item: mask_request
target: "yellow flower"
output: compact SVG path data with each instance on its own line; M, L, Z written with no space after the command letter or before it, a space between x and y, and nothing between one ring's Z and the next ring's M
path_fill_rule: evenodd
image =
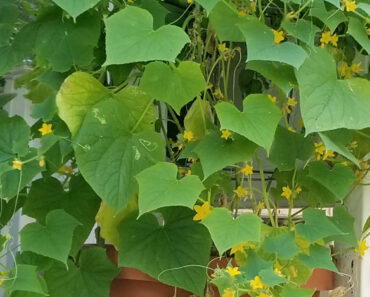
M202 220L208 216L211 212L210 205L208 201L205 201L202 206L196 205L195 204L194 209L196 212L197 213L193 218L194 221L198 221Z
M284 33L283 31L279 31L272 29L272 30L274 34L274 41L276 45L277 43L277 45L281 43L281 40L282 42L285 38L284 37Z
M238 267L234 267L228 266L226 271L230 276L232 278L237 275L241 274L241 272L240 272Z
M220 88L218 88L213 92L215 93L213 93L216 98L221 99L224 97Z
M330 158L335 157L335 152L333 150L330 150L326 151L323 157L323 160L327 160L325 159Z
M234 192L239 199L246 197L248 193L246 188L243 188L245 187L239 185Z
M283 267L277 260L274 265L274 273L279 276L281 277L285 277L283 273L282 272Z
M257 276L253 279L255 280L251 280L250 283L253 290L263 289L263 284L260 277L258 276Z
M232 255L239 251L240 252L244 252L244 248L246 245L246 243L242 243L233 247L232 248L230 252L230 255Z
M263 207L265 207L264 202L260 201L257 205L256 208L257 210L261 210L265 208Z
M296 189L296 192L299 194L302 190L302 189L299 185Z
M66 173L73 173L73 169L72 167L63 165L59 170L60 171Z
M366 241L365 240L359 241L358 242L359 248L357 249L356 247L355 252L359 254L361 258L363 258L365 254L365 251L369 248L366 244Z
M262 292L256 297L269 297L269 296Z
M52 133L52 124L49 124L43 123L41 128L37 130L40 131L42 136L44 136Z
M185 175L186 173L186 169L181 167L178 169L179 174L181 175Z
M228 50L228 48L227 48L225 43L221 43L223 44L218 45L218 48L221 53L222 53Z
M229 288L228 288L224 290L222 297L235 297L235 291Z
M348 62L344 62L339 66L338 67L340 77L345 78L343 77L350 78L352 77L351 67L346 63Z
M292 276L295 278L298 276L296 268L292 265L291 264L290 269L292 273Z
M240 170L241 173L245 175L252 175L253 173L253 166L250 166L250 165L246 163L244 167Z
M277 99L276 96L273 96L269 94L267 95L271 102L276 103Z
M324 45L327 44L331 43L332 45L336 47L337 46L338 38L337 34L331 35L331 32L329 31L323 31L320 40L321 44L321 48L324 48Z
M287 200L291 200L290 199L292 192L289 186L286 186L282 187L282 192L281 196L286 198Z
M255 12L256 10L256 3L257 2L253 1L250 3L252 11Z
M209 83L207 87L209 89L213 88L213 84L211 83Z
M356 74L360 74L363 70L362 68L361 70L361 62L360 62L356 64L352 64L351 69L352 72Z
M185 176L190 176L192 174L191 170L188 170L185 174Z
M15 169L22 170L22 167L23 163L21 161L17 160L13 160L12 165L13 163L12 167Z
M45 165L45 157L44 156L40 156L39 161L39 165L40 167L44 167Z
M356 2L355 1L347 0L343 0L343 2L345 6L345 10L348 12L354 12L356 10L357 6Z
M194 157L190 157L186 160L189 160L187 161L193 163L197 162L198 159Z
M337 34L333 34L331 37L331 40L330 41L333 46L337 47L338 38Z
M184 133L184 139L188 141L189 142L191 142L195 140L194 135L192 131L185 130Z
M315 151L317 154L317 160L320 160L320 156L324 155L325 151L326 153L326 147L322 144L324 143L320 142L318 143L314 143L315 147Z
M187 4L188 2L189 4L194 2L192 1L194 0L187 0Z
M222 133L221 138L226 139L224 140L228 140L232 133L227 129L225 129L221 131Z
M297 102L294 97L288 97L287 105L290 106L294 107L297 103Z
M245 8L242 9L238 11L238 16L242 17L246 16L247 12L247 9Z

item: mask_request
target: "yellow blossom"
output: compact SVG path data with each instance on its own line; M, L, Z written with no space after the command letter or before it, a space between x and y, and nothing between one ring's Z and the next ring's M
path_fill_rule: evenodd
M298 276L296 268L292 265L290 267L291 272L293 277L296 278Z
M271 102L276 103L277 99L276 96L273 96L269 94L267 95Z
M333 34L332 36L330 31L323 31L320 39L321 45L321 47L324 48L324 45L327 44L331 43L332 45L336 47L337 46L338 38L337 34Z
M12 167L15 169L22 170L22 167L23 163L19 160L13 160L12 165L13 163Z
M285 277L282 272L283 267L277 260L274 264L274 273L279 276L284 277Z
M224 290L222 297L235 297L235 291L229 288L228 288Z
M37 130L40 131L42 136L44 136L52 133L52 124L49 124L43 123L41 128Z
M232 278L237 275L241 274L241 272L240 272L238 267L234 267L228 266L226 271L230 276Z
M187 171L185 168L180 167L178 170L179 174L181 175L185 175Z
M274 41L276 45L277 43L277 45L281 43L281 40L282 42L285 38L284 37L284 33L283 31L279 31L272 29L274 36Z
M185 130L184 133L184 139L188 141L189 142L191 142L195 140L194 135L192 131Z
M318 143L314 143L315 149L316 154L317 152L317 160L320 160L320 158L326 151L326 147L322 144L324 143L320 142Z
M238 11L238 16L242 17L246 16L247 12L247 9L245 8L242 9Z
M232 133L227 129L225 129L220 132L222 133L221 138L222 138L226 140L228 140Z
M213 84L211 83L209 83L207 87L209 89L213 88Z
M232 255L239 251L240 252L244 252L244 248L246 245L246 243L242 243L233 247L232 248L230 252L230 255Z
M197 213L193 218L194 221L198 221L202 220L208 216L211 212L210 204L207 200L206 202L204 202L202 206L196 205L195 204L194 209L196 212Z
M356 10L357 6L356 2L355 1L347 0L343 0L344 6L345 10L348 12L354 12Z
M215 93L213 93L216 98L221 99L224 97L220 88L218 88L213 92Z
M228 50L228 48L227 48L225 43L221 43L223 44L218 45L218 48L220 52L224 52Z
M260 201L256 206L255 209L258 211L264 209L265 205L264 206L264 202Z
M333 150L330 150L326 151L323 157L323 160L327 160L325 159L330 158L335 157L335 152Z
M339 164L341 164L345 166L348 166L349 164L349 162L348 161L344 161Z
M40 156L39 161L39 165L40 167L44 167L45 165L45 157L44 156Z
M355 74L359 74L364 70L362 69L361 68L361 62L360 62L356 64L352 64L351 69L351 71Z
M356 247L355 252L359 254L361 258L363 258L365 254L365 251L368 250L369 247L366 245L366 241L364 240L360 241L358 241L359 248L357 249Z
M197 162L198 159L195 157L190 157L186 160L189 162L193 163Z
M69 166L63 165L59 170L60 172L69 173L73 173L73 168Z
M240 170L241 173L245 175L252 175L253 173L253 166L250 165L246 163L244 167Z
M370 165L366 162L360 162L361 168L364 170L368 170L369 166Z
M290 199L292 192L292 191L289 186L285 186L283 187L282 188L282 192L281 196L286 198L287 200L291 200Z
M192 1L194 0L187 0L187 4L188 2L189 4L194 2Z
M343 77L350 78L352 77L351 67L346 63L348 62L342 62L342 63L339 67L338 65L338 69L340 77L345 78Z
M262 292L256 297L269 297L269 296Z
M246 188L243 188L245 187L239 185L234 192L239 199L246 197L248 193Z
M299 194L302 190L302 189L299 185L296 189L296 192Z
M250 3L252 11L255 12L256 10L256 3L257 2L253 1Z
M335 47L337 47L338 37L338 35L337 34L333 34L331 37L331 41L330 39L331 44Z
M191 170L188 170L185 174L185 176L190 176L192 174Z
M297 103L297 102L294 97L288 97L287 105L290 106L294 107Z
M250 281L251 286L253 290L263 289L263 282L261 280L260 276L256 276L253 280Z

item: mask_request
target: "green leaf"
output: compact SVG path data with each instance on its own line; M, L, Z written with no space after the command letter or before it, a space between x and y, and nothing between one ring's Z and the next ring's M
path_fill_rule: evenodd
M330 247L329 249L323 246L315 244L310 246L309 255L302 254L298 256L298 260L300 261L306 266L311 269L318 268L320 268L330 270L334 272L338 272L338 271L332 260Z
M45 282L37 271L37 266L30 265L18 264L15 268L14 267L4 281L4 285L5 289L9 292L9 296L13 296L15 292L22 292L22 294L26 294L26 292L29 292L42 295L43 296L48 296L47 288Z
M106 52L107 56L106 65L119 64L123 64L142 61L161 60L174 62L176 58L186 43L191 42L186 33L181 28L171 25L165 25L154 31L153 28L153 17L147 10L132 6L128 6L105 20L106 28ZM171 39L171 44L167 43Z
M368 35L366 31L365 23L362 23L359 19L354 17L350 17L348 27L347 34L350 34L361 46L369 55L370 53L370 41Z
M17 96L17 94L15 93L2 93L4 94L0 94L0 108L4 108L2 107L9 102Z
M228 166L234 165L236 163L246 161L251 161L254 153L257 147L254 143L237 134L232 135L233 139L225 140L221 138L221 134L218 132L213 132L199 142L192 151L200 158L205 179L211 175L211 174Z
M280 171L286 171L293 170L297 159L305 161L309 159L313 152L314 148L313 143L311 138L307 137L306 138L301 134L289 131L281 126L278 126L275 136L274 141L271 148L269 159Z
M359 167L360 167L359 163L356 157L348 150L346 146L352 139L352 134L349 130L343 129L338 129L336 130L335 130L319 133L320 136L323 141L326 148L326 150L331 150L336 152L340 154L345 157Z
M49 290L51 296L56 297L105 297L109 296L111 283L120 271L108 258L106 254L106 249L95 247L93 248L88 248L83 250L80 257L79 265L77 266L71 261L68 262L68 270L65 265L56 262L52 268L45 272L45 277Z
M206 9L208 13L210 13L214 7L215 7L217 3L221 1L222 0L196 0L200 5Z
M295 240L295 235L293 231L291 232L287 232L275 235L271 235L264 240L262 247L266 252L276 254L277 257L281 259L293 259L296 254L300 252L300 250L297 246Z
M206 100L202 100L199 96L193 103L189 110L188 110L186 115L184 119L184 124L185 130L193 132L195 139L202 139L206 135L208 130L212 127L212 123L214 122L214 117L212 111L211 104Z
M137 175L136 176L139 186L139 215L167 206L184 206L192 209L200 194L205 189L198 176L193 175L184 177L179 180L177 179L178 169L176 165L172 163L161 162L144 170Z
M287 95L297 84L295 76L293 67L289 65L279 63L266 61L249 61L247 64L247 69L249 69L258 72L266 78L270 80L272 84L274 84L278 87Z
M248 17L246 21L238 25L246 40L248 53L247 57L247 61L261 60L264 61L273 61L285 63L299 69L307 56L306 52L299 46L291 42L283 42L279 44L275 44L273 31L266 25L254 17Z
M331 33L334 33L335 30L338 26L340 24L347 21L347 18L343 12L339 9L335 9L327 10L325 4L325 2L321 0L314 0L310 12L310 16L316 17L317 18L322 22L330 29Z
M274 262L272 261L267 261L262 258L259 254L257 254L255 250L251 249L249 249L247 253L247 257L245 262L240 268L240 270L246 278L246 279L251 280L255 278L255 276L260 275L261 272L272 268Z
M226 41L241 42L246 41L244 37L238 26L238 24L245 22L246 18L238 15L236 8L230 5L232 4L221 1L216 4L212 10L209 15L209 19L211 24L215 31L219 40L222 41ZM209 2L208 0L204 0L203 2Z
M54 10L43 18L40 22L40 26L37 37L35 50L38 56L44 58L50 63L53 70L59 72L63 72L67 71L73 66L84 67L90 64L93 59L93 52L94 48L97 44L101 30L101 20L99 14L95 11L87 12L79 17L75 22L71 19L63 18L62 11L58 10Z
M96 79L87 73L81 72L75 72L66 79L62 85L57 95L56 101L61 119L65 121L72 135L75 136L80 128L86 115L91 109L93 105L101 101L110 97L109 91Z
M153 17L153 25L154 29L156 29L166 24L167 17L170 12L170 10L164 5L167 4L160 1L158 1L136 0L133 5L137 6L141 8L145 9L151 13Z
M351 168L348 167L341 164L337 164L331 169L323 162L312 162L309 166L309 176L321 184L332 193L339 199L341 200L344 198L353 182L357 179Z
M261 226L261 220L258 216L249 213L243 214L235 219L233 219L231 213L225 208L217 208L212 210L211 214L206 217L202 222L208 229L218 251L220 256L229 249L239 244L250 241L256 242L260 242Z
M289 282L286 278L278 276L274 271L272 265L269 268L261 270L259 273L259 274L261 277L263 283L268 285L269 287L273 287L279 284L285 283Z
M172 65L168 65L162 62L156 61L147 65L140 83L140 88L156 99L163 101L171 105L175 110L179 114L182 107L187 103L194 99L202 91L206 89L206 83L200 68L200 65L191 61L186 61L182 62L176 67Z
M354 229L354 225L355 219L348 211L344 206L335 206L333 213L333 217L330 218L333 223L341 230L346 234L344 235L340 235L332 236L325 238L325 241L328 242L332 241L339 242L350 245L353 247L357 247L358 246L356 234Z
M323 49L316 48L306 60L296 74L300 90L301 102L301 111L307 134L341 128L354 129L361 129L370 126L370 117L368 116L370 112L370 82L365 79L356 78L344 80L337 80L336 64L334 59L329 52Z
M95 217L100 205L100 199L80 175L71 177L68 193L65 191L60 181L52 177L37 180L33 182L25 204L22 209L22 213L34 218L39 222L44 222L47 215L50 211L57 209L63 209L82 224L76 228L74 233L71 254L75 255L82 246L89 235L95 223Z
M0 46L8 44L13 32L17 21L19 16L19 13L17 5L15 1L4 1L0 2Z
M137 221L134 216L123 221L121 225L120 233L121 237L119 255L119 266L136 268L164 283L190 291L199 296L203 296L207 277L207 268L210 257L211 240L207 231L202 225L194 222L192 218L194 213L188 209L180 207L165 208L154 214L150 213L144 215ZM152 262L154 258L162 260Z
M82 174L86 180L100 197L104 201L118 212L126 206L129 200L138 191L138 186L134 176L144 169L154 164L159 161L163 160L164 154L163 142L159 134L151 131L146 131L137 133L133 133L129 126L131 122L130 119L130 112L128 106L121 101L113 99L108 99L95 105L89 113L87 114L79 132L75 139L75 153L78 164Z
M80 223L73 217L64 211L65 210L53 210L47 215L45 220L46 224L42 225L38 223L31 223L25 226L20 232L21 242L21 247L22 251L29 251L48 257L52 258L67 264L68 255L71 249L73 232Z
M312 47L314 47L315 39L317 33L321 31L321 29L316 26L310 21L305 20L303 19L299 19L295 22L291 22L289 19L285 19L282 24L283 29L290 35L300 40L308 45Z
M237 133L245 137L266 149L268 151L272 143L276 128L281 117L282 116L280 110L270 101L266 95L258 94L250 95L243 100L243 112L240 112L234 105L223 102L216 105L216 109L221 125L221 129L228 129Z
M281 293L281 297L312 297L316 291L307 289L302 289L291 286L284 286Z
M77 1L71 0L53 0L56 4L66 11L75 19L81 14L87 10L94 7L101 0L81 0Z
M311 208L309 208L303 211L303 218L305 222L304 224L297 224L296 229L297 233L313 243L318 240L329 236L338 235L345 235L345 233L341 230L325 215L325 211L320 210Z

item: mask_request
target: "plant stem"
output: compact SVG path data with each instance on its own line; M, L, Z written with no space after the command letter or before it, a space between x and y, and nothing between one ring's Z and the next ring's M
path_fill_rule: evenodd
M173 120L174 120L175 124L177 127L180 133L183 133L184 131L184 130L181 125L175 113L172 108L172 107L167 104L166 105L170 113Z

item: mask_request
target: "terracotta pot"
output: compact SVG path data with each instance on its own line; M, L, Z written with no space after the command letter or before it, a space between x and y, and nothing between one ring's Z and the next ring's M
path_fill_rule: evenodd
M311 276L305 285L302 286L302 288L317 290L314 296L312 297L318 297L320 291L324 291L333 290L334 288L334 273L331 271L324 269L316 268L313 272Z

